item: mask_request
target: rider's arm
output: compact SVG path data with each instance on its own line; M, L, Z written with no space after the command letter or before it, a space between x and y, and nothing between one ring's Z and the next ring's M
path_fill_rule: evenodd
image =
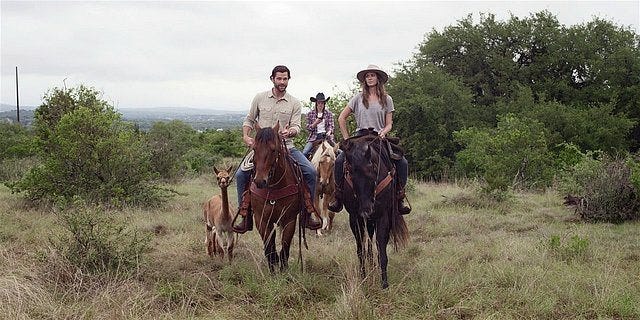
M384 138L388 132L389 133L392 129L393 119L393 112L387 112L385 115L385 126L381 131L379 134L380 137Z
M339 116L338 121L340 129L343 139L347 139L349 136L349 134L347 126L347 118L352 112L351 108L347 105L342 111Z

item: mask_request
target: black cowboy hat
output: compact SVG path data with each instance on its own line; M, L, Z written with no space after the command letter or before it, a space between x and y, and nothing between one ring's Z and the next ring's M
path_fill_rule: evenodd
M310 97L310 101L313 102L322 101L320 102L325 102L329 101L330 97L326 97L326 100L324 93L321 92L317 94L315 98L314 97Z

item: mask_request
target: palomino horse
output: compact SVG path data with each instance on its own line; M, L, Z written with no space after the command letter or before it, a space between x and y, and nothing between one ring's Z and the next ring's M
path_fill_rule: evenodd
M278 134L279 124L274 127L258 128L253 145L254 154L253 159L255 170L254 178L250 186L251 194L251 205L257 229L263 241L264 247L264 252L268 262L270 271L274 272L275 267L279 262L280 270L287 269L291 242L295 231L297 217L303 207L302 191L303 187L302 175L296 175L293 164L286 146ZM278 255L276 251L276 226L281 227L281 249Z
M350 138L342 142L340 147L345 153L345 178L343 200L346 209L349 213L349 224L356 241L356 247L360 268L360 274L364 278L366 274L365 267L365 257L372 259L371 244L372 238L375 233L379 265L381 272L382 288L388 288L387 270L388 259L386 247L391 237L396 249L405 246L408 242L409 235L407 225L397 209L395 195L394 169L391 163L388 150L384 140L377 135L368 135ZM365 231L369 241L366 249L362 247L365 240Z
M335 188L334 167L336 158L335 149L325 140L323 140L314 153L311 162L316 170L317 172L317 179L316 190L314 196L314 205L320 215L319 219L322 221L322 228L317 230L317 235L322 235L322 230L329 231L331 230L335 213L330 211L328 208L328 204L333 201ZM320 206L320 201L322 201L322 206Z

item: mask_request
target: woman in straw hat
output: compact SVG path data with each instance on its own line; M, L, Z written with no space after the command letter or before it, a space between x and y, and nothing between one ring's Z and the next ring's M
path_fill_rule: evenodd
M348 116L354 115L357 127L356 136L360 135L373 129L381 138L385 138L392 128L394 106L392 98L387 94L384 85L388 80L388 74L375 65L371 65L357 73L357 78L361 84L362 90L351 99L340 114L338 119L339 127L343 137L348 137L347 120ZM405 202L405 194L404 189L407 183L408 171L407 159L403 157L398 160L393 160L398 174L398 209L401 214L408 214L411 209ZM344 160L344 152L337 157L334 169L336 182L335 201L329 204L329 210L336 212L342 211L342 193L344 178L343 168Z

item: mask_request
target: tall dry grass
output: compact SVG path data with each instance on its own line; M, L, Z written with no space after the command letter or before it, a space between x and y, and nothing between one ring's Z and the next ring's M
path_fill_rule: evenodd
M389 289L382 291L377 267L369 265L367 277L362 280L358 274L355 247L344 212L337 215L333 232L323 237L307 234L310 251L303 250L304 273L300 272L297 241L292 247L289 271L270 275L263 257L262 243L255 231L240 236L233 264L207 257L203 242L205 229L201 216L201 203L218 191L212 176L205 175L173 186L181 193L163 208L126 210L112 213L137 229L152 235L151 250L134 274L84 274L59 256L49 244L48 238L62 230L55 216L46 210L29 209L5 188L0 186L0 314L10 319L59 319L63 318L154 319L197 318L218 319L327 319L457 319L484 318L588 319L597 318L638 319L640 315L640 231L639 223L611 224L590 224L576 221L571 210L561 206L561 197L552 192L516 194L503 204L477 197L472 187L452 184L417 183L409 195L414 211L406 217L411 234L408 246L397 252L389 251Z

